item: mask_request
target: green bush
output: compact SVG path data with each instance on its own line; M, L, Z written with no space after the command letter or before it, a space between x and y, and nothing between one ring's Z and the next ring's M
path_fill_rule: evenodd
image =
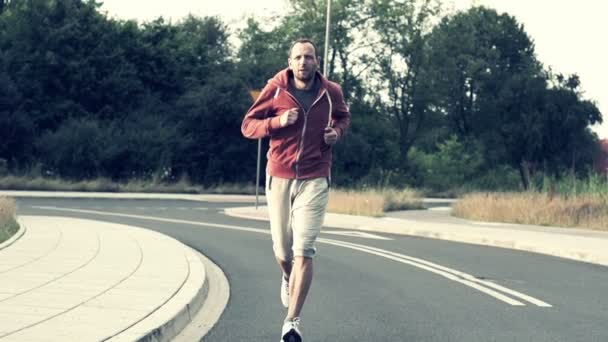
M541 190L542 192L559 194L565 197L574 197L582 195L590 195L602 199L608 204L608 182L605 177L602 176L595 173L590 173L587 177L579 178L572 176L566 177L559 179L547 176L543 177L543 181Z
M459 140L456 136L452 136L447 140L437 144L437 152L433 153L427 153L413 147L408 156L418 176L422 182L422 185L435 191L444 191L450 189L463 187L477 176L484 162L482 146L478 143L473 141L465 143Z

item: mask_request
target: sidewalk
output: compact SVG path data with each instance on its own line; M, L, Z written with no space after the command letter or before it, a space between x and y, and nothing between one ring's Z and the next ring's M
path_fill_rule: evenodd
M128 341L143 340L158 341L170 339L186 325L203 303L206 293L206 273L200 254L168 236L141 228L95 221L55 217L21 216L19 222L26 232L18 238L0 245L0 342L85 341Z
M377 218L328 213L325 218L324 225L330 227L423 237L527 251L539 253L607 266L608 266L608 232L566 228L508 224L480 222L475 222L451 217L448 210L415 210L391 213L389 217ZM253 207L226 208L226 214L238 217L262 220L267 220L267 207L261 207L257 210Z

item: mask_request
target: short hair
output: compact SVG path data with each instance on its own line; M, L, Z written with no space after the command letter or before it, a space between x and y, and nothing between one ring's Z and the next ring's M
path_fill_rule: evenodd
M294 41L293 41L288 52L288 57L290 58L294 46L299 43L308 43L312 45L314 49L315 53L315 59L317 56L317 48L315 44L311 39L307 38L300 38Z

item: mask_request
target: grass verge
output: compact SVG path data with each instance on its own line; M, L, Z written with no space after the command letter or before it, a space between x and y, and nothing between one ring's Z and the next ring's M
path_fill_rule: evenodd
M193 184L188 180L184 178L174 183L163 183L151 181L139 180L133 180L126 182L116 182L103 178L93 180L72 182L55 178L14 176L0 177L0 189L7 190L52 191L72 191L95 192L127 192L150 193L166 193L215 194L255 194L255 185L249 184L224 184L208 187Z
M15 201L13 199L5 197L0 197L0 243L1 243L7 240L11 237L18 231L19 227L15 217L16 207Z
M355 215L378 217L383 216L386 211L402 210L419 209L423 209L422 199L416 190L409 189L399 190L391 189L368 189L359 191L355 190L348 190L332 189L329 195L328 212L344 214Z
M556 195L552 196L544 193L528 192L526 193L477 193L466 195L453 206L453 215L459 217L473 220L538 225L581 228L608 231L608 202L600 196L589 194L573 196Z
M193 184L185 178L173 183L160 183L151 181L135 180L121 183L102 178L93 180L73 182L55 178L19 176L0 177L0 189L7 190L52 191L114 192L161 193L222 194L246 194L251 195L255 194L255 184L224 184L208 187ZM347 190L331 189L328 207L328 212L380 217L387 211L415 209L423 209L421 194L413 189L398 190L385 188L384 189ZM263 194L262 188L259 194Z

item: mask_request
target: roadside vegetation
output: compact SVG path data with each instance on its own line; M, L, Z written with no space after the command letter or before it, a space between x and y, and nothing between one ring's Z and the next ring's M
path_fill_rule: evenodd
M474 220L523 224L582 228L608 231L608 183L597 177L589 177L586 181L578 180L573 178L557 182L546 181L541 191L493 193L473 193L466 195L453 206L453 216Z
M71 181L57 178L49 178L38 176L6 176L0 178L0 189L7 190L42 191L72 191L95 192L130 192L153 193L222 194L255 194L255 186L251 184L223 184L206 186L194 184L186 178L171 183L154 180L132 180L124 182L116 182L106 178L101 178L90 180Z
M16 205L14 200L10 198L4 197L0 197L0 243L1 243L7 240L11 237L18 231L19 227L15 217L16 211Z
M280 14L248 18L240 30L216 16L189 16L177 21L160 18L144 23L108 17L95 1L53 0L21 1L0 0L0 177L0 189L25 190L253 194L256 165L257 142L243 138L239 130L244 114L251 105L250 90L260 90L277 71L285 68L285 56L292 40L306 36L317 42L321 56L326 22L318 19L318 1L292 0ZM333 149L332 172L334 184L347 190L332 191L329 211L378 216L389 210L418 208L420 196L459 197L469 193L510 193L525 192L547 197L547 203L568 202L592 193L569 192L560 185L544 186L542 175L564 178L573 173L582 183L599 159L601 144L589 127L602 121L602 114L594 101L584 97L585 86L577 74L565 74L545 66L535 52L534 39L514 16L480 5L455 13L442 1L347 0L338 2L332 10L332 42L326 77L339 83L353 115L350 130ZM503 213L499 219L520 222L523 213L514 211L508 216L504 202L487 211L490 201L469 206L485 214ZM576 225L588 210L597 215L597 205L584 202L579 209L560 209L576 217ZM406 187L421 191L410 198L402 189ZM589 200L604 204L602 195L591 195ZM529 202L521 207L537 210ZM462 206L475 197L466 196ZM269 148L266 140L261 155Z
M378 217L383 216L386 211L399 210L423 209L422 200L418 192L411 189L405 189L401 190L387 188L383 189L346 190L342 189L331 190L329 195L328 212L355 215L369 216Z

